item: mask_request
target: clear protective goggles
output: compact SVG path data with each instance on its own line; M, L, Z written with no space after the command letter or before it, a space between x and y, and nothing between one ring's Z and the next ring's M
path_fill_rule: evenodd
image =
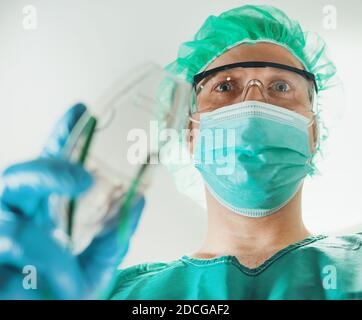
M304 70L281 64L269 62L240 62L219 67L197 74L194 78L194 83L193 100L191 106L190 119L197 121L200 113L210 112L223 107L250 100L256 100L261 101L291 110L304 115L313 112L313 105L314 89L317 93L317 87L314 75Z

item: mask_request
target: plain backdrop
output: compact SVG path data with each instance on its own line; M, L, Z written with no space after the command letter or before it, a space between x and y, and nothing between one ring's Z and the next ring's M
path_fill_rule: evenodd
M319 33L327 42L345 88L345 102L339 106L343 116L331 130L329 143L325 150L325 160L319 165L322 175L306 181L303 204L306 224L314 232L337 233L344 229L348 232L362 231L362 185L362 136L361 132L362 114L361 94L362 54L362 22L360 16L362 5L361 0L335 1L308 0L300 1L287 0L271 1L172 0L134 1L112 0L0 0L0 170L14 162L32 158L37 155L45 138L58 117L75 102L91 103L101 95L105 89L132 67L148 60L164 65L174 60L180 43L190 40L207 16L246 4L268 4L278 6L293 18L299 20L305 29ZM160 169L147 194L147 205L124 266L147 261L158 261L174 259L197 249L204 236L206 217L205 212L190 200L177 192L166 169ZM24 28L24 8L29 5L36 9L37 17L36 30ZM331 30L325 27L325 7L332 4L337 12L336 28Z

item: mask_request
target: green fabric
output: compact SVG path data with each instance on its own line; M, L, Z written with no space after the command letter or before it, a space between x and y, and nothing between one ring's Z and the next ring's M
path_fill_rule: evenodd
M346 236L335 237L321 236L310 237L298 243L291 245L277 253L257 268L253 269L242 266L234 256L226 256L209 260L203 260L193 259L185 256L178 260L167 263L148 263L134 266L119 271L117 284L111 299L180 299L184 300L195 299L314 299L362 299L362 233Z
M183 78L190 82L193 80L193 76L202 71L214 60L228 50L240 44L244 43L271 42L282 46L286 48L303 64L307 71L315 74L319 92L328 88L328 83L336 73L335 65L327 58L325 41L315 34L308 32L304 32L298 22L291 19L281 10L271 6L263 5L259 6L251 5L245 5L225 12L218 16L209 16L194 37L193 41L185 42L180 46L177 60L166 67L168 71Z

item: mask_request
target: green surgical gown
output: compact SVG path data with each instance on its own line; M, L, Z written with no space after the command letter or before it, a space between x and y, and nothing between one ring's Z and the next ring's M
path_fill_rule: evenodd
M112 294L111 299L258 299L362 299L362 232L352 235L335 237L322 235L310 237L300 242L288 246L275 254L257 268L248 268L244 266L233 256L224 256L207 260L196 259L185 256L177 260L166 263L146 263L119 270L116 286Z

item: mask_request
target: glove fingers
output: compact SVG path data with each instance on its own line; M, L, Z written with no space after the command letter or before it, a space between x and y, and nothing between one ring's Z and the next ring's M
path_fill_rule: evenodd
M23 281L27 274L23 275L23 280L20 274L26 270L32 273L32 280L28 278L28 282L31 280L33 285L37 286L38 290L50 294L48 298L67 299L76 299L81 297L81 292L84 287L84 283L80 271L77 259L71 255L68 251L56 242L51 235L48 229L33 223L31 220L20 217L14 221L5 221L0 219L0 241L3 245L0 254L0 265L7 266L20 276L14 278L21 283L12 283L13 289L17 290L20 298L24 293Z
M7 169L3 174L3 190L1 196L1 201L6 205L10 207L14 207L25 213L31 214L32 210L29 210L29 206L33 208L36 207L36 204L47 197L51 194L63 195L70 197L74 197L88 189L92 184L93 180L90 174L83 169L80 165L73 164L59 159L53 158L51 159L39 159L32 161L15 165Z
M58 122L47 140L43 149L41 153L41 157L53 157L59 155L63 149L72 130L77 122L86 111L85 105L81 104L77 104L68 110Z

